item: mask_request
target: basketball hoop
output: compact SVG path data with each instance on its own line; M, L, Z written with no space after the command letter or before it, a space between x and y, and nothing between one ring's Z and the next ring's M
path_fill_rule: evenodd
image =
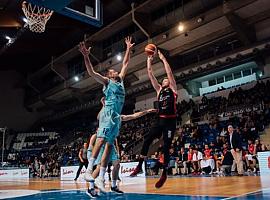
M25 1L22 4L22 9L27 19L27 23L29 27L29 28L32 32L41 33L45 31L45 27L47 22L50 18L53 13L54 12L46 8L40 7L35 5L31 5L31 4Z

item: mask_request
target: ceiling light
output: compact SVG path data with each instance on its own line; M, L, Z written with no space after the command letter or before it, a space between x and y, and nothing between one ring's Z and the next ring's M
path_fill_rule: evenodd
M181 33L183 31L185 27L184 26L181 22L178 26L178 29Z
M122 57L119 53L116 57L117 60L120 61L122 60Z
M75 76L74 79L77 83L79 81L79 77L77 76Z

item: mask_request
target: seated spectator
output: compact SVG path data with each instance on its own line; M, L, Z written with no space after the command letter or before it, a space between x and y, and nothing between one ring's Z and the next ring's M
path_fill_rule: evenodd
M201 160L203 160L203 155L200 151L199 152L197 148L194 148L193 151L192 161L193 169L194 170L193 174L196 175L200 174L201 166Z
M245 160L247 165L248 171L249 173L252 170L255 174L256 170L256 161L255 150L255 146L252 141L253 140L248 140L248 150L246 155L245 156Z
M216 149L219 149L220 150L223 146L224 143L222 138L218 136L216 138Z
M178 175L182 174L181 171L182 167L184 171L184 175L187 175L188 173L187 163L188 161L188 154L185 153L185 149L182 147L180 151L178 153L175 164L176 174Z
M192 173L191 172L192 163L193 155L193 150L190 146L188 153L187 154L188 159L187 160L187 166L188 174Z
M227 132L225 128L223 127L221 132L220 133L220 137L226 137L227 136Z
M215 169L215 162L212 155L212 149L210 149L208 145L205 145L204 155L203 160L202 158L200 165L201 163L201 168L203 172L208 173L211 175L212 174L214 169Z
M158 154L158 158L155 168L154 172L155 170L155 175L158 175L159 173L159 168L160 170L163 166L164 162L164 155L160 150Z
M262 142L258 139L256 140L255 141L255 154L257 154L259 152L267 151L268 150L266 146L266 145L260 143Z
M169 166L168 173L170 175L172 175L172 169L175 168L176 159L177 155L174 150L174 148L171 148L169 151L170 161L169 159L169 164L168 168Z
M219 174L221 173L222 159L223 154L222 151L220 151L216 149L216 150L213 156L214 156L214 160L217 162L215 162L216 164L216 173Z
M231 173L231 170L233 162L233 157L228 147L228 144L224 144L223 147L222 158L221 162L222 166L221 165L221 170L223 174L228 175Z

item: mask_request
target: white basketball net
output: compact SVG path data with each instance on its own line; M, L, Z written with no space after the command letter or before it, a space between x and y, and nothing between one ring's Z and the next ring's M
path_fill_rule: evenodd
M27 19L27 23L29 27L29 28L32 32L41 33L45 31L45 27L47 22L50 18L53 13L54 12L46 8L40 7L35 5L31 5L31 4L24 1L22 4L22 9Z

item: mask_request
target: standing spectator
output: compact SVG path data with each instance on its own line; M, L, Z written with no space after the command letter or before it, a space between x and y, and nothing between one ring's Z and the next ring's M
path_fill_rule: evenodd
M88 144L86 143L84 143L83 148L80 149L79 153L78 157L79 155L79 166L76 176L74 180L76 181L79 176L81 171L84 165L87 170L88 164L87 156Z
M232 125L230 125L228 126L229 140L229 146L231 149L231 153L234 159L237 166L238 176L243 176L244 171L243 168L242 150L242 143L239 134L237 134L234 130Z
M41 179L43 177L43 173L45 173L46 169L46 164L47 160L42 152L40 160L40 175L39 173Z

